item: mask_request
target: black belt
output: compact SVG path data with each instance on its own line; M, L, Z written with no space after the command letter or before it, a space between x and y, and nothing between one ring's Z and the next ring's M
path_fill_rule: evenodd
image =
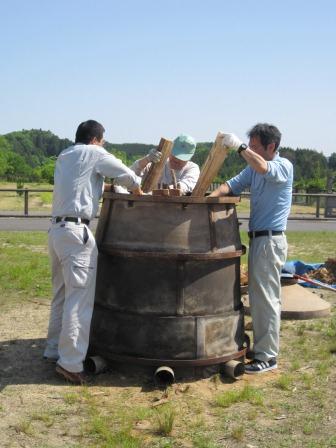
M87 219L72 217L56 217L55 220L56 223L63 221L79 223L83 223L87 225L89 225L90 221Z
M248 234L249 238L254 238L264 236L268 236L271 234L272 236L281 235L283 234L283 231L276 231L272 230L272 231L267 230L264 230L260 231L249 231Z

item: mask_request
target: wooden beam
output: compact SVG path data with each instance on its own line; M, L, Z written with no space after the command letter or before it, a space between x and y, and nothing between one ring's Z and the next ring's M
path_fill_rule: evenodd
M155 196L167 196L165 197L174 196L182 196L182 193L180 189L153 189L152 191L152 195Z
M201 171L200 176L193 191L192 192L191 196L204 196L211 184L213 180L216 176L224 161L228 154L229 150L222 145L223 134L219 132L204 164Z
M169 189L153 189L152 191L152 195L155 196L169 196Z
M171 152L173 146L173 142L167 139L161 138L159 145L157 149L159 151L163 154L160 161L156 163L152 163L152 164L148 172L144 177L142 185L142 190L146 193L158 188L158 184L162 174L163 169L167 159Z

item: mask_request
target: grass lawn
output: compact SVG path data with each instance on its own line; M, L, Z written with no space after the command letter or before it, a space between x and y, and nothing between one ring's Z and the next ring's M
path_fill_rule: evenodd
M286 232L288 244L288 255L287 260L299 260L312 263L325 262L329 257L335 258L336 238L336 232L329 232L325 231L317 232L307 232L289 231ZM246 232L242 232L241 235L242 243L248 247L249 240ZM247 254L242 257L242 264L247 265Z
M11 303L17 303L29 299L39 297L48 299L51 297L50 274L49 263L47 249L47 232L0 232L0 305L4 305L8 306Z
M49 266L47 251L47 234L43 232L0 232L0 311L2 317L0 327L0 417L1 447L19 446L53 448L59 447L70 448L88 447L93 448L268 448L325 448L336 447L335 425L336 421L335 399L336 387L336 294L329 292L325 297L333 303L333 312L330 318L305 321L283 321L281 331L281 352L278 371L251 377L245 374L242 380L234 382L217 375L201 380L179 382L164 390L154 389L146 379L112 371L98 376L91 387L70 386L54 378L53 368L42 363L41 357L48 317L47 303L51 296ZM324 261L335 253L336 232L288 232L289 259L300 259L304 261ZM37 367L31 361L37 347L39 351L34 359ZM10 365L10 353L15 361L15 366Z

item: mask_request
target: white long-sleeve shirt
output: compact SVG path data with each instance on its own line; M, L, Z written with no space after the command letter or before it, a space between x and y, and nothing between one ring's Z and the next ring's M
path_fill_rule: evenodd
M78 217L90 220L96 216L99 204L99 200L103 191L104 177L118 178L118 184L130 189L140 186L141 178L136 175L134 171L125 166L121 161L100 146L94 145L77 144L63 150L59 155L56 164L54 176L54 190L53 199L52 216L69 217Z
M198 165L191 161L187 161L186 165L180 170L174 170L176 178L177 183L179 183L182 193L192 192L196 184L200 174L200 170ZM163 169L162 175L159 183L170 185L173 185L173 180L169 162L168 158ZM149 164L141 171L137 160L130 167L137 175L142 177L147 173L150 168L151 164Z

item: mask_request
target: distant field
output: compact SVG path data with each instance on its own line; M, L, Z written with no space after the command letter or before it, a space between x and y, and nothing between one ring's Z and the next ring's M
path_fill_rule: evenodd
M314 205L296 204L292 204L291 210L291 214L314 215L315 217L316 210L316 206ZM249 213L250 209L250 201L247 197L243 197L237 207L239 211L245 213ZM322 212L320 209L320 215L324 214L323 213L323 209Z
M24 196L20 195L15 192L0 192L0 213L7 211L23 212L24 206ZM52 193L29 193L29 211L40 212L47 214L51 211L52 197ZM291 210L291 214L310 215L315 216L316 209L316 205L293 204ZM25 183L23 188L34 189L43 189L52 190L54 185L47 184L29 183ZM250 203L249 199L243 197L238 205L239 211L243 213L249 213L250 209ZM16 183L4 183L0 183L0 189L16 189ZM321 207L321 215L323 214L323 210Z
M0 213L3 211L8 211L23 212L24 208L24 196L22 193L21 195L15 192L0 192ZM44 192L39 193L37 192L29 193L29 211L39 212L43 212L43 214L47 214L51 211L52 197L52 193ZM53 186L49 184L25 183L23 188L34 189L41 189L52 190ZM0 189L17 189L16 183L0 183Z

